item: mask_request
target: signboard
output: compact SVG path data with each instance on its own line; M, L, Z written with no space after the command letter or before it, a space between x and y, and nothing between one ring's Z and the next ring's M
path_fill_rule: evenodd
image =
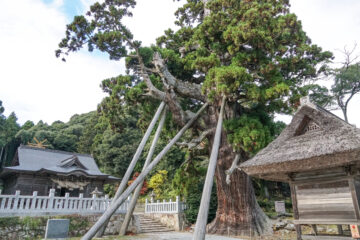
M69 225L70 221L69 219L48 219L46 228L45 239L64 239L68 238Z
M275 201L275 211L278 213L282 213L282 214L286 213L285 204L285 202L283 201Z
M351 232L352 236L352 238L360 238L360 236L359 229L357 225L350 225Z

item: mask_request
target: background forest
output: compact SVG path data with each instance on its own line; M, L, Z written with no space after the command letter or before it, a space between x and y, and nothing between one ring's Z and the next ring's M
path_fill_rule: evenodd
M14 156L17 148L20 144L37 146L64 151L91 154L95 159L102 172L121 178L124 174L155 110L153 104L137 105L139 107L119 106L112 96L112 92L123 79L114 78L104 80L101 86L103 91L109 94L98 106L97 110L82 114L74 114L68 122L56 121L49 125L41 121L35 124L31 120L20 125L14 112L7 116L3 115L4 107L0 99L0 167L9 165ZM149 197L153 191L158 199L169 198L174 198L178 195L187 202L188 208L186 214L189 222L195 223L208 164L208 153L204 148L196 149L196 153L190 152L180 143L172 149L152 172L145 183L142 192L142 200ZM360 91L360 66L353 54L356 48L344 51L345 60L342 67L329 70L329 77L334 81L330 89L316 85L309 85L309 92L313 101L330 110L341 109L346 121L349 101ZM287 184L253 179L257 199L260 205L269 216L275 215L274 208L274 201L285 199L287 211L292 212L290 196L290 191ZM165 128L157 146L155 154L159 153L166 144L176 133L176 128L172 125L171 116L168 117ZM212 195L208 222L215 217L217 206L216 190L214 185ZM134 180L142 168L152 141L148 141L143 154L135 169ZM276 138L287 125L279 120L273 127L271 139ZM114 194L117 186L106 185L105 190L110 196ZM136 89L129 95L132 100L138 98Z
M22 125L17 122L16 114L12 113L7 117L3 115L4 109L0 100L0 127L1 167L9 165L14 156L16 149L20 144L41 146L51 149L89 154L94 157L102 172L122 178L133 156L147 126L147 120L140 118L139 109L121 107L121 113L115 108L109 109L107 103L108 98L105 98L96 111L82 114L75 114L68 122L56 121L50 124L40 121L35 124L29 120ZM203 157L192 158L188 152L180 146L175 146L152 172L147 180L142 192L142 199L149 197L152 191L156 194L156 198L175 198L178 194L188 203L187 218L191 223L195 223L199 205L208 162L207 152L203 152ZM261 204L270 215L273 210L273 201L279 198L288 197L289 191L286 185L279 183L266 183L262 181L255 181L255 187ZM168 128L164 130L155 153L160 152L167 142L176 133ZM217 206L216 192L214 185L209 220L214 218ZM141 172L151 141L149 141L140 160L135 169L136 172ZM106 185L105 192L113 196L116 186ZM277 132L279 133L286 124L279 122ZM153 109L148 109L149 120ZM166 124L171 125L171 121L169 118ZM290 210L290 199L287 204ZM269 186L271 190L271 197L269 193ZM136 178L136 173L132 179Z

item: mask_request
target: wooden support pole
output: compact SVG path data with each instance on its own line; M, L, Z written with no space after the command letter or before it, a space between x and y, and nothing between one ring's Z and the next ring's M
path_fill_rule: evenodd
M296 188L294 184L292 183L290 183L291 194L292 202L293 209L294 219L297 220L299 219L299 215L297 203L296 190ZM302 237L301 224L295 224L295 227L297 235L297 240L302 240Z
M166 104L162 101L156 112L145 133L133 157L126 172L123 177L121 182L113 199L111 205L112 205L125 189L128 183L130 177L137 162L140 157L143 150L147 141L150 136L152 131L162 112ZM102 237L108 224L108 220L107 222L105 222L103 226L98 232L95 237Z
M204 240L205 238L207 221L210 202L211 192L213 184L215 171L217 162L219 148L221 140L222 125L223 121L224 107L226 99L223 96L220 112L218 119L214 140L210 157L209 163L202 195L201 200L200 208L198 213L193 240Z
M342 225L337 225L338 234L342 236L344 235L344 234L343 230Z
M139 196L143 185L143 180L137 187L135 190L130 203L123 222L120 229L119 234L120 236L125 235L127 229L129 224ZM162 114L160 121L152 142L150 149L143 167L142 171L144 171L149 164L152 158L158 140L160 136L161 131L164 125L165 120L166 116L166 109L165 109Z
M163 157L170 149L180 138L191 125L192 125L202 112L209 105L206 102L201 108L195 115L177 134L165 147L156 157L149 165L136 179L115 201L104 213L98 220L81 239L84 240L88 240L93 238L98 230L99 230L106 221L108 221L113 214L118 208L134 190L145 178L148 174L160 161Z

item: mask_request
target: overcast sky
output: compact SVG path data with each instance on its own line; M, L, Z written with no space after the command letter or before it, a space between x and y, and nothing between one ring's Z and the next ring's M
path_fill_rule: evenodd
M104 96L99 86L102 79L114 76L124 72L123 62L110 61L106 55L88 53L84 51L70 55L65 63L55 58L54 52L59 42L64 36L65 26L70 23L73 16L84 13L93 0L0 0L0 97L6 110L5 115L15 110L21 124L30 119L36 123L40 120L50 123L56 120L68 121L71 116L77 113L83 113L94 110ZM334 52L337 60L341 61L341 53L335 49L342 49L345 45L352 46L356 41L360 44L360 0L291 0L291 11L295 12L303 23L304 29L313 41L325 49ZM128 20L127 24L134 34L136 39L142 40L145 45L149 45L169 27L173 28L175 18L173 14L179 4L169 0L139 0L133 18ZM360 111L356 111L360 103L360 96L352 100L349 117L350 121L360 126Z

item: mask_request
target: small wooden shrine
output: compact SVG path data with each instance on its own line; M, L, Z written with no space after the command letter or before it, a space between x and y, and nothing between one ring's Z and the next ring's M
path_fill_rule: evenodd
M349 231L343 231L342 225L360 225L359 201L360 197L360 130L344 121L326 110L311 103L307 98L303 98L300 106L290 123L276 139L254 157L240 165L241 170L252 176L274 181L289 182L291 189L295 222L298 235L298 239L353 239ZM338 235L322 235L317 232L316 225L338 225ZM303 235L300 227L304 224L312 225L314 235Z

